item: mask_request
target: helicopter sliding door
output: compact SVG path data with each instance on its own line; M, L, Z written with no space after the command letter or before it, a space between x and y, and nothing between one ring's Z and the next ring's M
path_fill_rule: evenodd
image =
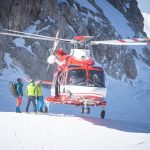
M60 90L62 93L62 90L61 90L65 83L65 72L58 72L54 74L53 81L51 88L51 95L56 97L60 95Z
M61 72L58 76L57 82L58 84L58 95L61 95L59 94L64 92L64 90L66 79L66 72Z
M51 88L51 96L56 96L57 94L57 84L58 72L56 72L53 77L53 80Z

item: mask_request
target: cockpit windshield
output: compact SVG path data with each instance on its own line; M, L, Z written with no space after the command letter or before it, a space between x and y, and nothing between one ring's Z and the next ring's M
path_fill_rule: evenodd
M86 80L86 70L82 69L77 69L79 70L70 70L68 73L68 84L71 85L77 85Z
M86 70L84 69L77 69L73 70L69 70L68 73L67 84L70 85L84 86L97 87L105 87L105 83L104 72L101 70L88 70L88 75L86 74Z
M91 83L92 84L96 87L105 87L105 81L104 72L99 70L89 70L89 85Z

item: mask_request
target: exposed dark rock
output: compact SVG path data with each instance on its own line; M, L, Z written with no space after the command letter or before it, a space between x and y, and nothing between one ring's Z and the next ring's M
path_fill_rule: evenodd
M145 56L141 56L142 59L144 63L145 63L150 66L150 49L146 47L143 49L143 55Z

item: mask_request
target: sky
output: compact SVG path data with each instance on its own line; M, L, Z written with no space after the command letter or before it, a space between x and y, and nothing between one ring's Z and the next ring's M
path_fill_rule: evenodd
M150 37L150 0L137 0L138 4L138 6L140 9L144 18L144 32L146 32L147 36Z
M142 12L149 13L150 15L150 0L137 0L138 4L139 7Z
M142 14L144 18L144 30L149 38L150 38L150 13L142 13Z

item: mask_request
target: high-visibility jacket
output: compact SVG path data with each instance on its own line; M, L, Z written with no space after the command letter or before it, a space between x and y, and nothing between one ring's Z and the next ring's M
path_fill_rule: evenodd
M36 97L37 96L37 92L36 87L34 83L30 83L26 88L26 95L29 96L35 96Z
M43 96L42 91L41 85L38 84L36 87L37 92L37 96Z

